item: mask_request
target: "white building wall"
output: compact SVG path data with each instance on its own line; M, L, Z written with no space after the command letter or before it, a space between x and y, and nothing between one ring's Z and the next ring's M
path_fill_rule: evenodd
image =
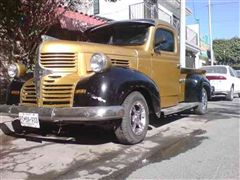
M199 30L199 24L190 24L192 25L187 25L187 27L188 27L194 31L195 32L199 34L200 33Z
M144 18L144 4L140 4L144 2L144 0L120 0L115 2L111 2L103 0L99 0L99 14L96 14L102 17L115 20L124 20L129 19L129 6L135 4L139 3L139 5L135 7L137 8L135 12L137 12L137 17L134 17L135 14L132 15L132 19L138 18ZM158 5L159 11L158 9L159 19L160 19L165 21L169 23L171 23L173 13L160 4L162 2L159 2ZM133 11L135 10L133 9L132 9Z
M200 43L200 25L198 24L190 24L192 25L188 25L186 26L192 30L197 33L198 40L198 44L197 44L199 47Z
M200 52L196 53L195 57L196 55L195 60L195 68L201 68L202 67L202 63L201 63L199 58Z
M140 3L144 2L144 0L121 0L114 2L110 2L103 0L99 0L99 16L115 20L125 20L129 19L129 5L133 4Z

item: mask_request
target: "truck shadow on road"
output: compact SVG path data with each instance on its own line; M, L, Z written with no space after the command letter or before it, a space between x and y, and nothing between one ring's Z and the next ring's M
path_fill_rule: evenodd
M119 144L115 136L113 128L107 128L103 126L95 126L91 125L87 126L81 125L64 125L61 129L57 126L46 124L41 124L41 130L29 128L22 128L20 124L19 120L15 120L10 123L0 123L0 128L4 134L11 137L20 138L24 138L29 141L33 141L41 143L43 141L53 142L58 143L70 143L74 144L93 145L112 143ZM161 128L161 126L180 120L183 118L189 116L185 114L183 115L177 114L165 117L161 117L160 119L154 117L150 117L150 124L148 130L149 131L157 128Z
M60 131L59 132L59 127L46 124L42 125L42 126L41 130L30 128L22 128L19 121L18 120L14 120L11 124L12 129L11 127L10 129L8 124L2 123L0 124L0 128L3 132L6 135L18 138L24 138L28 141L33 141L41 143L43 141L53 142L58 143L62 143L83 144L87 145L90 144L95 145L99 144L103 144L116 141L115 140L115 138L112 133L108 130L103 129L102 127L90 126L73 125L67 126L62 127Z
M161 115L161 118L157 118L157 117L150 116L150 122L149 124L155 128L158 128L164 125L169 124L175 121L181 120L181 119L189 116L189 114L181 113L183 114L177 113L175 114L169 115L167 116ZM152 129L150 126L148 130L151 130Z

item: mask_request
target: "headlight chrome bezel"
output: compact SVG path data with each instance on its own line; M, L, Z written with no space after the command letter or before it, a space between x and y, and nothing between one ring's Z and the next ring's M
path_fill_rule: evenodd
M26 69L25 65L18 63L12 63L14 64L10 64L8 68L8 74L10 78L20 77L24 75L25 75L26 71Z
M109 57L102 53L94 53L91 58L90 60L90 64L92 71L97 72L95 73L100 73L105 71L111 67L111 61Z

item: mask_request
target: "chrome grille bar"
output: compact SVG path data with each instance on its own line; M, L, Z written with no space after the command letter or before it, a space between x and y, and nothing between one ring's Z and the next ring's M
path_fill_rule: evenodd
M70 71L76 71L77 69L77 57L75 53L41 53L40 56L40 63L43 68L50 69L54 71L54 70Z

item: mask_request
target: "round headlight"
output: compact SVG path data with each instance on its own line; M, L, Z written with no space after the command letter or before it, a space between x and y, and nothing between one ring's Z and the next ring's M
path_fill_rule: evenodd
M18 73L18 68L16 64L11 64L8 68L8 75L12 78L16 77Z
M105 55L101 53L96 53L92 55L90 62L91 68L93 71L99 73L97 72L102 72L109 68L111 66L111 62L109 58Z
M8 74L11 78L23 76L26 72L26 68L23 64L17 63L13 63L15 64L11 64L8 68Z

